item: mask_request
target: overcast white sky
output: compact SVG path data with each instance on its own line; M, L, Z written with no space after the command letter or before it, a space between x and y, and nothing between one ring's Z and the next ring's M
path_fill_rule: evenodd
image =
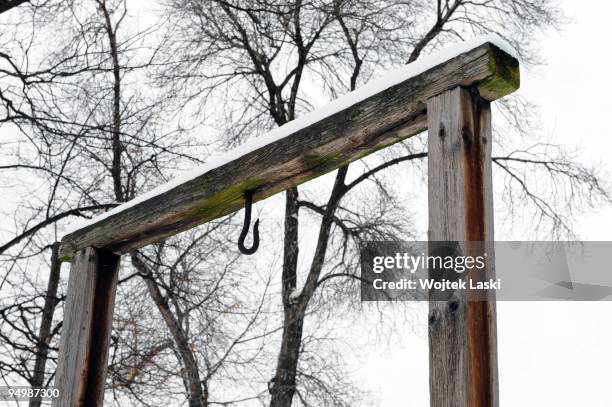
M595 407L612 406L612 387L609 383L609 368L612 358L612 302L579 303L575 302L499 302L498 307L498 325L500 400L503 406L584 406ZM547 33L541 37L541 51L548 64L535 72L523 69L520 92L539 105L544 134L556 142L581 147L583 161L595 163L602 162L611 170L612 135L608 123L612 110L609 75L612 70L612 54L609 41L612 36L612 2L567 0L560 3L574 23L565 26L562 33ZM359 374L370 389L381 392L382 406L428 406L428 362L426 329L417 329L417 333L406 333L402 349L373 350ZM612 208L583 217L578 225L578 232L583 240L612 240ZM425 323L426 313L420 312L421 324Z

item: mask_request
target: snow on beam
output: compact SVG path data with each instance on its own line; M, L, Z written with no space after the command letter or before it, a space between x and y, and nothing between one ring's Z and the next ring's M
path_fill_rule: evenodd
M73 225L62 240L60 255L63 260L70 261L77 250L87 247L106 248L120 254L146 245L241 209L244 204L244 190L255 190L254 201L260 200L333 170L387 146L426 130L426 100L456 86L469 87L478 91L483 98L492 101L519 89L519 64L510 47L496 36L485 36L437 53L408 65L360 88L323 107L251 141L170 182L84 223Z

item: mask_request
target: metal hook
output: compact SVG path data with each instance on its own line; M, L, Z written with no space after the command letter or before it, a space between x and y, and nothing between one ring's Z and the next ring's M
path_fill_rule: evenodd
M238 248L243 254L250 255L256 252L258 248L259 244L259 235L258 231L259 219L256 220L253 227L253 244L251 248L246 248L244 245L245 240L248 233L251 220L251 213L253 196L254 192L246 189L245 194L245 216L243 228L239 237L238 244Z

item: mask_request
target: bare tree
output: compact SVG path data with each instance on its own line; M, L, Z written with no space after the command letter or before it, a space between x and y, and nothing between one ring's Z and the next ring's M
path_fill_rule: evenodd
M131 254L130 258L136 272L143 281L150 299L161 315L167 335L152 334L142 343L131 342L129 347L117 346L116 351L127 355L131 362L112 363L113 389L126 388L135 397L142 399L144 394L151 396L157 393L156 399L168 397L170 387L151 389L160 381L180 379L185 390L176 397L186 396L189 406L204 406L259 398L258 392L230 391L217 383L238 381L243 377L257 374L257 366L249 360L262 353L263 341L269 333L264 329L267 281L257 281L238 267L238 254L223 249L227 246L227 220L217 223L212 223L189 234L189 239L171 239L149 250ZM178 365L165 361L162 369L171 371L165 374L153 363L159 353L167 349L175 351ZM139 377L154 374L160 377L142 382ZM125 322L134 323L134 319L126 318ZM143 285L139 283L133 287L138 290ZM250 288L244 284L250 280ZM135 327L129 337L135 335Z

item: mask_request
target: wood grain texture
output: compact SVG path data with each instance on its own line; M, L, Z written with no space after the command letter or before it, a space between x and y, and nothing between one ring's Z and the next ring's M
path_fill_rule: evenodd
M105 376L107 365L109 342L118 272L119 256L105 249L95 249L90 247L81 250L77 253L71 268L67 292L55 385L59 389L60 397L54 400L53 406L60 407L93 407L102 406Z
M491 165L491 118L490 103L479 96L473 89L454 88L427 101L428 113L428 161L429 241L467 241L484 242L493 240L493 215ZM429 322L430 372L430 394L431 406L440 407L495 407L499 405L498 387L495 298L489 293L487 297L475 298L474 291L458 290L449 301L430 301ZM494 277L494 254L490 245L487 249L487 268L481 278L486 279ZM482 250L482 245L468 245L468 251ZM470 256L483 253L470 252Z
M243 208L245 190L255 190L254 202L321 175L387 146L425 130L427 126L425 102L431 97L458 86L474 86L487 100L493 100L517 89L519 85L518 61L490 43L486 43L320 121L178 186L160 195L138 204L129 209L65 236L62 240L60 256L64 261L70 260L76 251L84 247L108 248L117 253L124 253Z

